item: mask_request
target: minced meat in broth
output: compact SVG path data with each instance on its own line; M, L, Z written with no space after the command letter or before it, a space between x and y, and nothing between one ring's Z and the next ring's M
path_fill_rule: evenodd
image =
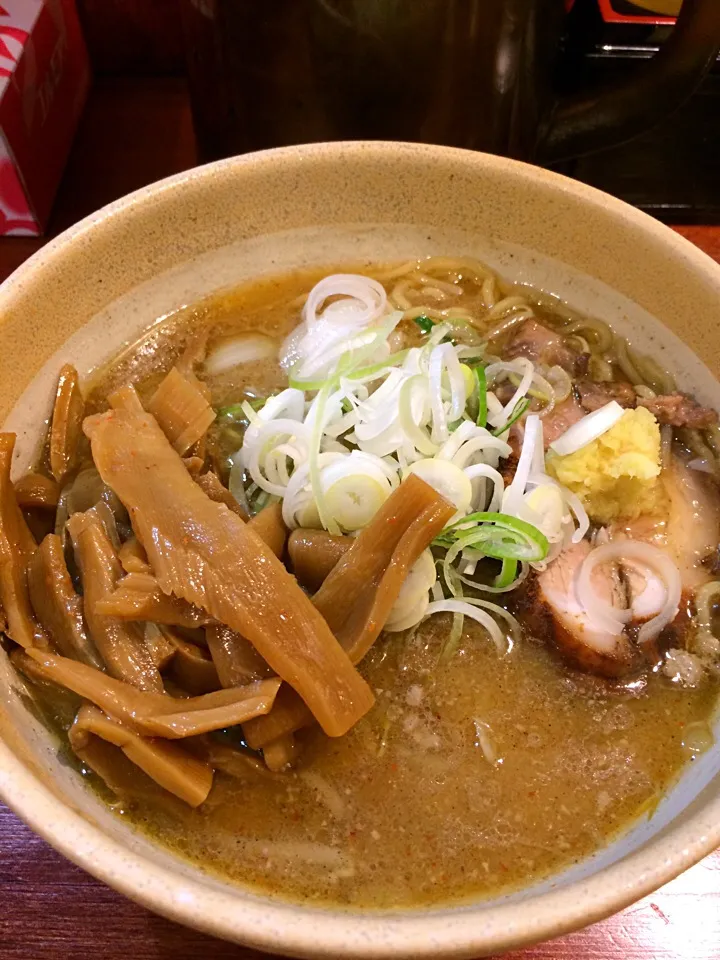
M531 615L535 594L527 585L504 605L518 614L523 630L508 652L501 656L482 627L466 617L461 637L448 646L453 616L439 613L413 629L381 636L358 667L376 696L375 705L346 735L330 739L316 727L298 732L299 756L292 769L271 773L260 760L230 774L218 768L208 800L193 809L163 791L141 789L144 775L138 774L138 797L118 802L91 771L84 771L124 818L203 870L281 898L358 907L388 908L457 903L521 888L576 863L604 846L638 817L650 815L685 765L711 743L710 728L718 687L711 671L695 686L674 682L652 660L616 680L581 671L563 659ZM331 271L325 268L257 282L183 310L154 328L86 387L87 413L104 409L111 391L132 382L145 402L194 337L207 329L210 345L237 332L258 330L280 342L298 322L301 304L313 284ZM209 381L215 409L266 396L287 386L287 376L272 358ZM206 456L223 483L227 483L230 456L242 438L243 423L220 416L208 432ZM44 710L66 729L71 719L65 694L58 700L46 686L34 688ZM244 745L238 727L210 735L222 748ZM535 313L550 328L560 325L560 317L546 298ZM421 336L412 319L405 322L405 345ZM473 286L462 304L471 312L482 294ZM356 272L383 277L364 267ZM582 357L584 345L570 344Z
M381 908L444 904L510 891L557 872L602 847L639 814L650 815L673 778L692 757L693 739L686 745L686 731L707 718L715 703L716 689L681 690L651 674L647 684L609 690L606 684L563 668L546 648L526 636L509 657L499 658L480 630L470 623L459 652L446 666L438 666L442 647L450 628L449 618L439 618L422 628L411 640L396 636L378 644L363 663L363 672L379 697L375 708L347 736L334 740L311 734L296 771L269 779L234 781L219 776L207 804L194 811L130 811L130 817L166 843L205 868L272 893L307 900ZM479 742L485 732L490 761Z

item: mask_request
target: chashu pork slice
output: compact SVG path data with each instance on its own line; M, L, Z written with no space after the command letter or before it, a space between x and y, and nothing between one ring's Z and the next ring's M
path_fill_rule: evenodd
M370 709L375 697L301 587L260 537L225 505L211 500L192 478L153 416L137 411L117 410L87 418L83 427L91 442L93 458L103 481L114 490L128 511L135 534L144 548L161 589L209 612L215 619L247 637L271 668L298 692L328 735L341 736Z
M662 517L645 516L626 524L619 522L609 529L611 539L627 538L647 542L664 550L675 564L680 574L683 591L690 594L715 577L712 566L707 561L717 555L720 541L720 512L717 505L717 488L713 479L700 471L691 469L675 456L667 468L662 469L661 479L667 499L667 505Z
M554 639L561 652L582 669L607 677L620 677L638 666L639 652L624 633L613 633L592 621L577 599L575 589L575 579L580 566L591 551L588 541L581 541L562 552L538 577L539 596L551 614ZM605 567L597 567L593 574L593 584L598 598L618 606L624 606L611 572Z

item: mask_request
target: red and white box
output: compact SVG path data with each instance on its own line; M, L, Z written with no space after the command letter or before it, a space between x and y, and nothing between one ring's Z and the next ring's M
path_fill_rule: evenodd
M89 61L81 32L74 0L0 0L0 235L39 235L44 230L88 91L90 79Z

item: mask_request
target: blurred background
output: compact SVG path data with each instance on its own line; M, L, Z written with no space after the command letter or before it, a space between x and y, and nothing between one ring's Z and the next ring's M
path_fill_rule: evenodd
M0 0L0 231L14 239L1 241L0 271L4 276L41 242L32 235L56 233L108 201L152 181L244 147L241 111L224 81L236 65L251 61L239 83L252 83L254 66L252 47L270 17L284 10L289 30L295 30L287 0L88 0ZM672 224L719 224L720 216L720 66L717 60L683 107L623 145L545 164L611 193ZM568 92L594 84L606 85L633 78L670 35L681 0L566 0L567 13L552 43L553 88ZM508 7L543 9L540 0L502 0ZM343 0L316 0L324 8L338 10ZM299 11L310 0L297 0L292 10ZM383 0L366 0L366 5L378 7ZM387 10L400 0L385 0Z

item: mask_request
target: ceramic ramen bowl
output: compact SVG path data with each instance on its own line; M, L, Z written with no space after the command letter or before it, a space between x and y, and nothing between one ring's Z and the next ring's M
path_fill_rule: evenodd
M436 253L473 254L503 274L558 295L583 312L602 317L665 365L703 403L720 404L720 327L716 322L720 291L720 267L671 230L621 202L571 180L507 159L432 146L386 143L310 145L256 154L202 167L144 189L101 210L47 245L0 288L0 413L7 429L18 431L17 472L32 463L39 439L38 426L50 411L57 369L68 360L85 376L153 322L182 305L247 279L302 266L366 259L396 260ZM382 913L302 906L270 899L206 875L134 831L103 804L58 753L58 743L37 720L3 654L0 666L0 795L52 846L111 886L164 916L224 938L297 957L476 957L559 935L616 912L681 872L720 844L720 749L710 750L689 767L655 812L594 857L531 888L498 899L456 908Z

